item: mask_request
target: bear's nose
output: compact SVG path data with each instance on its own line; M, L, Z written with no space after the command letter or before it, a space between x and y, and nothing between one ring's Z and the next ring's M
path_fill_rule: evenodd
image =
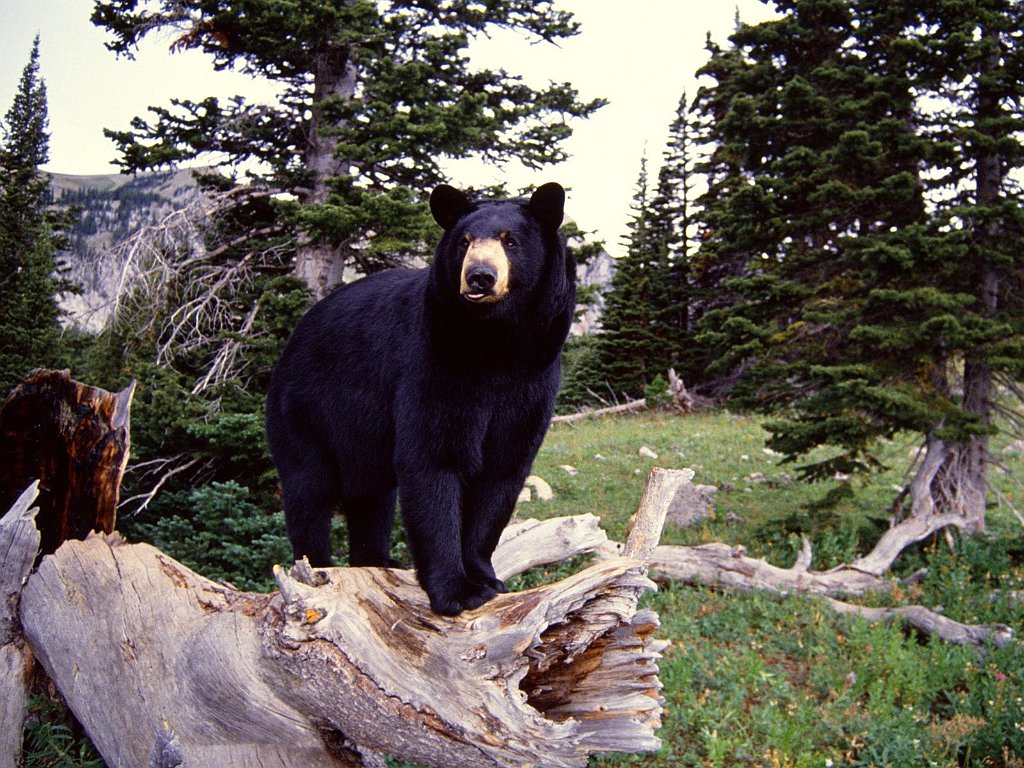
M471 265L468 269L465 276L467 285L473 293L488 293L492 291L497 279L497 270L489 264L483 263Z

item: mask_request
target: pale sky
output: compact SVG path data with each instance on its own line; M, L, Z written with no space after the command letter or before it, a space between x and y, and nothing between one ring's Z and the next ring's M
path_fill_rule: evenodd
M571 82L585 99L601 97L611 102L590 119L576 123L574 135L565 146L571 158L563 164L535 172L512 168L498 170L464 163L451 166L452 184L478 185L503 175L511 190L554 180L569 188L568 213L583 229L595 232L613 255L619 255L641 159L646 150L650 173L658 168L670 123L683 90L692 96L699 87L693 73L706 61L705 34L722 43L733 29L736 12L747 23L771 18L771 6L758 0L718 3L710 0L559 0L558 7L573 11L583 31L560 46L530 44L504 34L474 44L473 57L482 66L501 66L538 86L550 80ZM269 99L274 92L267 85L233 73L215 73L204 55L194 51L170 54L168 37L148 39L134 61L119 60L103 46L107 35L88 21L92 4L86 0L0 0L0 116L9 108L36 33L41 35L41 73L47 85L51 135L49 171L74 174L113 173L114 145L103 136L102 129L127 130L132 117L145 115L147 106L166 106L172 97L196 99L241 94L252 100Z

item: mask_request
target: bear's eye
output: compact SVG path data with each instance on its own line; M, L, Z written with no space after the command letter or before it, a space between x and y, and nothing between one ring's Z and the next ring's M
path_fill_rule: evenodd
M462 251L467 251L473 240L473 236L467 234L462 237L460 244Z
M504 234L502 237L502 242L506 248L513 248L517 247L518 243L512 236L508 234Z

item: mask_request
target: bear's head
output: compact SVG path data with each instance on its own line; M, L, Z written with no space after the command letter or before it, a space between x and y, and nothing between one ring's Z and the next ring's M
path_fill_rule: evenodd
M528 200L472 202L460 191L448 185L440 185L431 193L430 206L433 217L445 231L433 265L444 291L466 307L479 307L477 311L487 314L495 313L510 296L531 296L541 291L561 288L565 277L564 247L558 233L563 217L565 193L558 183L548 183L538 188ZM551 269L558 271L558 286L550 286Z

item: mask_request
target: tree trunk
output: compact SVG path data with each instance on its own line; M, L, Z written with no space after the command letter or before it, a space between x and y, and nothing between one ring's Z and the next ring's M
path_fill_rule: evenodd
M338 141L335 131L337 127L326 119L324 105L331 100L346 101L355 97L357 72L349 46L337 45L329 47L318 55L315 73L312 114L307 131L304 166L311 179L311 187L302 202L309 204L322 204L328 200L330 179L346 173L347 161L336 156ZM314 236L299 246L293 273L308 286L315 302L321 300L336 286L342 282L346 259L343 244L326 242Z
M983 532L986 528L986 497L988 484L989 438L987 434L975 434L958 443L946 445L946 459L935 477L931 492L943 512L958 512L964 519L963 529L968 532ZM980 210L972 217L974 230L969 252L977 294L976 313L990 323L998 309L999 275L992 257L993 242L999 235L999 225L989 220L986 208L998 202L1003 182L1004 164L997 151L992 147L980 150L975 160L975 202ZM993 375L983 346L965 351L964 356L962 408L977 417L983 429L991 423L993 384ZM991 83L994 71L999 65L999 37L983 27L981 36L993 44L993 52L980 65L979 75L976 79L975 129L983 132L1004 113L998 95Z
M495 598L481 608L454 618L435 616L412 571L375 568L312 569L304 562L275 574L281 591L268 595L244 593L206 580L148 545L127 545L115 535L66 542L28 581L21 599L21 620L30 645L109 766L192 765L216 768L381 765L377 752L436 766L582 766L595 752L653 752L662 711L656 662L667 643L654 639L658 616L636 607L640 596L649 586L644 559L653 553L670 499L687 474L657 469L652 473L625 556L599 563L557 584ZM601 543L590 515L573 522L530 522L508 532L494 557L505 577L519 570L509 549L529 552L529 540L564 540L575 552Z

